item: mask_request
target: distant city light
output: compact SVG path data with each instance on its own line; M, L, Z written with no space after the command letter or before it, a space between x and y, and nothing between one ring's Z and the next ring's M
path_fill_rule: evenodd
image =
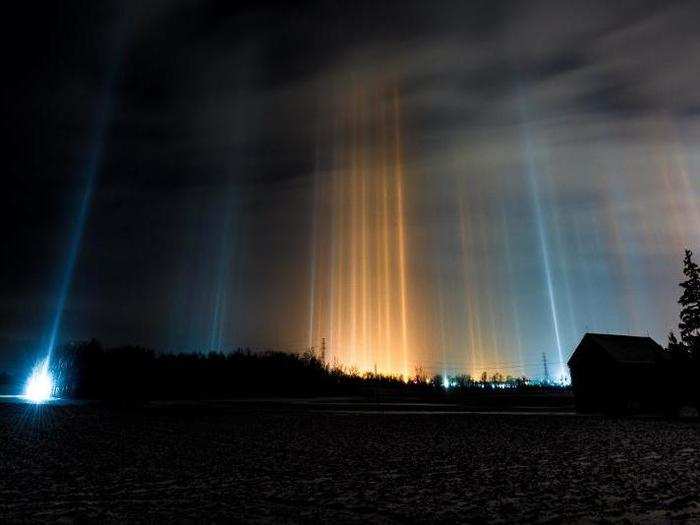
M46 358L34 367L31 374L26 383L24 393L24 398L33 403L42 403L50 400L54 392L54 381L51 373L49 370L49 360Z

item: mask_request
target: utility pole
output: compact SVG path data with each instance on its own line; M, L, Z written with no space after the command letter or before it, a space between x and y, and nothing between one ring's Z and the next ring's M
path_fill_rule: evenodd
M321 353L320 358L323 363L325 363L326 351L326 338L324 337L322 338L321 347Z

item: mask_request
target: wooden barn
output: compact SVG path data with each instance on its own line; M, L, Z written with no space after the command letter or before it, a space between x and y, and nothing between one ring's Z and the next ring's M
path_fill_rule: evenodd
M661 346L649 337L590 333L586 333L568 361L577 411L586 412L596 411L611 412L625 412L657 408L661 400L665 371L666 354Z

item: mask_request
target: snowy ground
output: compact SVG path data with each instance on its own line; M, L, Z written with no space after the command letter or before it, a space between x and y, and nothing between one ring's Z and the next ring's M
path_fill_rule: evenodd
M320 521L347 522L464 521L649 521L684 520L700 522L700 427L696 421L674 422L646 419L610 419L550 414L481 414L447 413L444 406L414 410L364 413L305 404L287 405L210 404L164 405L128 411L91 405L33 407L0 402L0 521L93 520L103 521L238 520L250 522Z

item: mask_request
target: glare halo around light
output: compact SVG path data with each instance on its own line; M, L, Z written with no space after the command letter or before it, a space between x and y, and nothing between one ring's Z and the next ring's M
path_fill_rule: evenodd
M42 403L51 399L54 389L54 383L52 375L49 368L48 358L40 362L33 368L32 372L25 385L24 394L25 399L33 403Z

